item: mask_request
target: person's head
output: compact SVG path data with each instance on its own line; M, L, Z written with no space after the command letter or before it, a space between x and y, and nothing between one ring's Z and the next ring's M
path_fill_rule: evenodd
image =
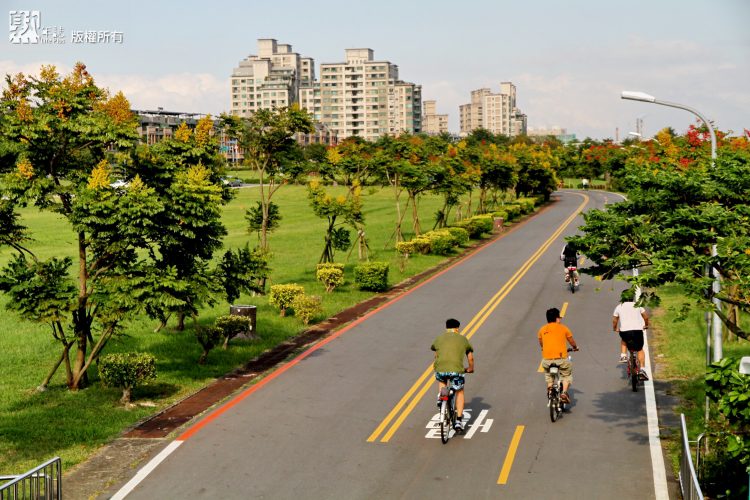
M560 311L556 308L551 308L546 311L546 318L548 323L552 323L557 321L558 318L560 318Z
M451 318L446 321L446 328L449 329L456 329L460 327L460 322L455 319Z
M627 302L633 302L635 299L635 290L632 288L624 290L623 290L621 294L620 300L622 303Z

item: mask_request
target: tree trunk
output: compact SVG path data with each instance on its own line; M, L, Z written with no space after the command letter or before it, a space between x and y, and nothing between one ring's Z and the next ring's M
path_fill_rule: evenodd
M179 312L178 315L178 321L177 330L180 331L184 331L185 327L185 313L183 312Z
M421 228L419 218L417 201L416 196L410 193L410 198L412 206L413 229L415 236L419 236L421 233Z
M122 396L120 400L122 404L126 405L130 403L131 399L132 388L130 387L124 387L123 390Z

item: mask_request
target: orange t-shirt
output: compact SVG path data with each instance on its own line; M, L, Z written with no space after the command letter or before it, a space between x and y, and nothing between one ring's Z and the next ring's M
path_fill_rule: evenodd
M548 323L538 330L538 337L542 342L542 355L544 359L559 359L567 357L567 343L573 339L571 331L563 324L555 322L556 323Z

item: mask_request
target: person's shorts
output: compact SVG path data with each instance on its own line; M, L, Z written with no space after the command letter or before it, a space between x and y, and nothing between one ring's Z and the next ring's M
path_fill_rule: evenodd
M629 331L623 331L619 332L620 337L625 343L628 349L634 351L642 351L644 344L644 338L642 330L631 330Z
M570 360L566 358L561 358L559 359L543 359L542 364L545 374L545 381L549 384L553 383L553 378L549 373L549 369L551 364L557 365L559 369L560 379L564 382L572 383L572 364Z
M464 374L455 372L436 372L435 375L436 380L448 384L452 380L450 383L451 387L456 391L461 391L464 387L465 381Z

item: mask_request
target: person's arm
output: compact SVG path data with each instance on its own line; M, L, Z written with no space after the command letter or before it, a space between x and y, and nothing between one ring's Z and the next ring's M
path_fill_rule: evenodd
M618 332L618 320L619 320L618 316L613 316L612 321L612 327L614 332Z
M473 373L474 371L474 359L473 352L468 352L467 355L468 364L468 368L466 369L466 373Z
M564 256L566 247L568 245L564 245L561 251L560 256L560 260L564 260Z
M578 349L577 343L573 337L572 332L568 329L566 333L566 339L572 348L577 351Z
M644 321L644 329L648 329L649 327L649 318L648 313L644 310L646 309L641 308L641 315Z

